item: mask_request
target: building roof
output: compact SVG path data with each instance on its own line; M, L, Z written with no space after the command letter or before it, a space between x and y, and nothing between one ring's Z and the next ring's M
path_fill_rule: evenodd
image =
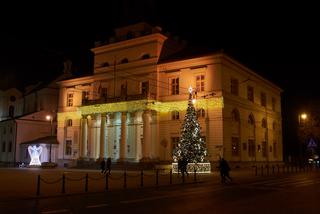
M31 144L29 145L36 144L59 144L59 143L56 138L56 136L45 136L47 137L43 137L35 139L30 141L23 142L20 144Z

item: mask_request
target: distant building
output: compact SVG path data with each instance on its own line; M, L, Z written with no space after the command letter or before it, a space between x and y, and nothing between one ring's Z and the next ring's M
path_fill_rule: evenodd
M39 82L39 84L29 86L22 92L14 88L0 92L0 162L11 164L17 162L24 162L29 163L30 159L27 149L28 145L40 145L44 148L40 159L43 162L49 162L50 146L51 143L51 161L56 162L58 144L56 137L56 118L58 102L59 90L55 82L67 77L70 77L70 73L64 73L56 79L50 82ZM50 115L50 119L45 118ZM52 118L52 125L50 120Z
M57 137L60 143L58 159L63 163L75 163L79 160L93 160L109 157L119 161L159 161L172 162L172 149L179 142L180 130L187 107L189 85L194 88L199 121L201 125L201 132L208 149L208 159L215 162L222 156L232 162L259 162L282 161L281 98L281 89L230 57L223 53L202 52L198 56L195 49L188 50L184 41L164 35L159 27L153 27L145 23L139 23L134 25L115 29L115 36L105 43L97 42L96 47L90 50L94 53L94 75L71 79L59 82L60 90Z

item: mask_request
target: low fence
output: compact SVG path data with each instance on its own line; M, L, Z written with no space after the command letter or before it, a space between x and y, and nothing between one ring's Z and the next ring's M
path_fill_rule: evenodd
M187 181L194 183L198 181L196 169L191 175L186 176L183 174L175 174L174 176L171 169L168 173L163 170L158 169L153 172L149 173L142 170L139 172L128 173L127 171L120 173L108 174L108 173L97 176L89 175L89 173L86 173L80 177L76 178L66 174L67 173L63 173L61 177L54 180L50 180L50 178L45 179L44 176L38 175L36 185L36 195L39 196L41 195L41 190L44 184L49 185L60 185L61 190L60 193L65 194L67 191L67 185L73 182L83 182L80 186L78 184L78 189L82 189L84 193L89 191L89 181L93 181L104 182L104 191L109 191L109 182L118 182L117 186L122 186L125 190L128 186L128 180L130 180L131 184L135 181L136 186L143 188L146 184L146 180L148 180L148 185L155 186L160 186L160 179L162 182L162 184L168 185L172 185L174 178L178 178L178 183L176 180L175 184L181 183L185 183Z
M267 165L254 165L253 168L255 176L261 175L262 176L267 175L271 175L283 173L292 173L297 172L295 173L302 172L307 172L315 170L318 170L319 168L312 165L293 165L285 164L279 165L281 164L271 165Z

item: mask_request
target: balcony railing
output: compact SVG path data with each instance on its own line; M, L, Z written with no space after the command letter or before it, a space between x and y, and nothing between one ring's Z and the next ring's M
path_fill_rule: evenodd
M134 95L130 95L115 97L102 97L98 99L92 100L83 99L82 102L82 106L92 105L99 104L111 103L129 101L139 100L148 99L156 99L156 95L154 94L138 94Z

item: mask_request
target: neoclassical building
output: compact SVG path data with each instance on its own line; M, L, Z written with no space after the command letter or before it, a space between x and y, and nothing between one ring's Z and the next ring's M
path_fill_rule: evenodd
M74 163L78 160L96 160L102 158L110 157L115 161L130 161L134 162L145 161L172 161L172 150L179 140L181 127L187 107L188 97L188 89L191 85L194 90L195 106L198 113L198 119L201 125L201 133L206 143L208 150L208 159L215 162L222 156L233 162L255 162L282 161L281 100L281 89L230 57L223 53L208 53L196 56L193 50L187 51L186 43L163 33L160 27L153 27L143 22L133 25L115 29L115 35L106 42L97 42L95 47L90 50L94 53L94 73L89 76L70 79L58 82L60 86L57 138L60 144L57 159L62 163Z

